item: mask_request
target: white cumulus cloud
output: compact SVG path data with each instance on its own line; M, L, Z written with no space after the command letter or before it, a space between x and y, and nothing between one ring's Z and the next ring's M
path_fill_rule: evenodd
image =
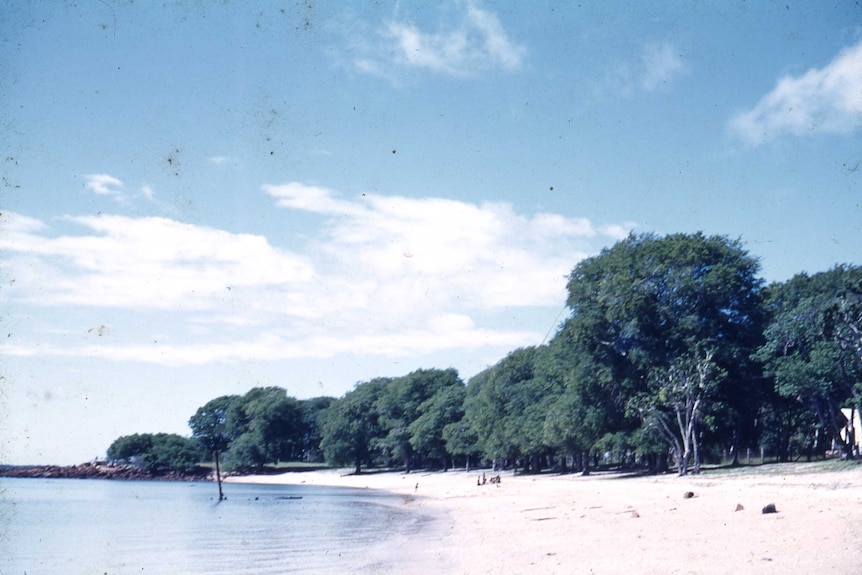
M812 68L798 76L785 76L779 79L775 87L752 108L733 117L730 122L730 127L742 140L751 145L759 145L783 135L801 136L819 133L849 133L862 127L862 40L837 55L832 62L822 68Z
M21 270L17 289L23 291L27 302L52 306L67 305L171 310L217 309L221 295L228 286L269 286L307 282L312 274L310 266L302 257L276 250L261 236L237 234L156 217L138 218L109 215L64 218L68 222L81 228L84 232L53 237L38 233L48 228L16 214L8 214L13 224L0 239L0 247L9 254L11 264Z
M399 357L457 350L509 349L540 342L548 328L532 329L510 322L497 323L488 319L512 310L557 309L564 303L566 278L575 263L619 238L627 224L595 225L586 219L551 213L522 214L505 202L473 203L439 197L419 198L365 194L348 197L325 187L290 182L262 187L278 207L287 227L296 212L316 215L320 222L301 236L306 243L297 251L277 247L263 235L239 234L165 218L110 215L64 217L53 226L19 214L4 213L0 247L8 273L17 279L15 287L0 293L7 303L51 310L60 319L64 309L108 312L112 337L78 342L47 335L46 342L9 341L4 352L14 355L82 356L173 365L194 365L233 360L266 361L295 358L326 358L341 354ZM152 326L148 334L138 333L142 324Z
M337 265L342 277L362 278L366 301L378 301L381 315L406 313L427 306L446 310L457 301L479 308L539 305L556 305L564 301L565 277L579 259L619 236L619 226L597 228L587 219L544 213L529 216L517 213L510 204L489 202L478 204L443 198L414 198L368 194L352 199L344 199L331 190L294 182L263 188L281 207L323 214L329 217L317 245L331 265Z

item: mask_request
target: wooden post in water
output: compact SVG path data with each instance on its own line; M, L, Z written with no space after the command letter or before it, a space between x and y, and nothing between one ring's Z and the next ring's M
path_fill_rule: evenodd
M219 458L219 454L217 450L214 453L216 469L218 489L219 493L219 501L222 501L224 498L222 488L220 475Z

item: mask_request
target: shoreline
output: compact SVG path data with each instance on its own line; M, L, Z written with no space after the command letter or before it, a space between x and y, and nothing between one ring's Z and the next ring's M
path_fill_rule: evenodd
M209 469L201 468L192 473L184 473L173 471L162 473L153 473L132 464L119 464L97 461L68 466L48 465L0 465L0 478L68 479L121 480L148 481L182 481L186 482L201 481L207 481L212 474Z
M409 534L395 534L387 543L369 551L367 572L479 574L545 573L732 574L857 573L862 572L862 467L796 463L712 471L697 476L543 475L536 476L501 473L501 484L475 485L482 471L414 472L374 472L357 475L343 474L344 470L324 470L226 478L225 483L252 483L282 485L312 485L380 490L403 496L403 507L436 519ZM762 507L774 504L778 513L763 514Z

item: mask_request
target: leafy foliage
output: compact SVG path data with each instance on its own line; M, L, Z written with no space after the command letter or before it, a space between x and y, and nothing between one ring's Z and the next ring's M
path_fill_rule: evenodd
M447 443L444 431L448 425L456 425L464 418L464 400L466 395L464 385L457 378L453 384L441 388L431 397L418 406L418 414L407 429L410 436L410 444L414 451L428 458L440 460L445 470L448 468L448 456L450 452L447 448Z
M700 356L680 357L668 369L652 372L645 392L629 399L629 406L638 412L645 424L657 431L670 445L677 463L679 475L686 475L690 459L694 457L694 470L697 474L700 469L700 457L696 425L703 421L703 406L714 398L716 383L721 376L713 362L713 353L709 351Z
M639 417L642 425L655 425L657 414L675 411L676 400L667 385L655 385L665 375L676 381L680 362L689 362L707 348L720 376L710 394L700 397L697 404L703 415L716 411L720 400L743 414L747 395L745 391L756 378L756 366L748 359L759 339L762 282L757 277L759 265L737 242L720 237L678 234L660 238L652 235L632 236L593 258L582 261L570 275L568 304L573 312L558 335L557 345L573 359L568 386L575 394L566 400L571 404L604 405L604 413L636 404L641 407L626 412ZM603 429L594 429L589 440L604 434L631 430L631 422L611 417ZM695 424L703 420L700 414L691 421Z
M299 401L287 395L286 390L277 387L253 388L243 396L224 396L214 399L199 409L189 422L193 435L208 452L224 453L226 469L244 471L259 469L267 463L293 459L301 451L302 439L302 412Z
M655 470L667 469L667 453L672 454L680 473L699 468L702 453L739 452L741 447L767 447L786 459L793 453L823 452L831 445L840 444L848 457L854 457L841 408L862 409L862 268L844 265L814 276L804 274L766 288L758 277L759 265L738 240L700 234L633 235L575 266L567 283L569 316L547 345L517 349L464 383L454 369L420 369L403 376L362 381L342 397L297 400L278 387L254 388L244 395L221 396L205 404L188 420L195 439L207 453L223 453L228 468L245 471L284 460L324 461L334 465L352 465L357 472L369 466L449 465L456 456L517 463L537 472L546 463L566 468L569 457L584 473L607 451L633 463L636 453ZM108 451L111 457L163 468L182 465L183 446L176 439L138 434L117 439Z
M841 434L847 423L839 408L846 406L860 407L862 396L862 358L860 354L861 341L857 341L859 302L862 298L862 267L839 266L829 271L811 276L801 273L784 284L771 286L768 304L773 316L765 331L766 340L754 356L763 363L767 374L774 379L776 393L781 397L795 399L808 407L816 417L817 425L831 440L839 444L847 456L853 456L852 445Z
M136 434L120 437L113 442L107 451L108 458L112 460L139 464L147 470L155 474L174 471L182 473L186 473L194 471L202 455L200 447L197 441L174 434L159 433L155 434Z
M545 418L550 407L562 392L562 382L552 370L548 369L546 348L531 347L515 350L494 366L480 373L470 380L471 396L466 405L466 412L478 437L478 443L486 455L495 458L513 458L540 454L551 446L545 440Z
M322 415L325 411L336 399L332 397L323 396L300 401L301 415L299 452L295 454L297 459L309 462L323 462L324 458L320 445L322 440Z
M300 452L301 440L301 431L300 426L302 414L299 402L295 398L289 397L284 389L275 387L253 389L232 404L228 414L228 432L233 441L225 456L225 462L228 469L240 470L244 471L263 467L266 463L292 459Z
M210 401L196 411L189 421L189 425L193 435L209 453L222 452L228 448L233 439L228 424L228 419L232 406L240 400L240 396L222 396Z
M386 434L379 421L378 401L392 380L388 378L378 378L357 385L343 397L335 401L321 415L323 435L321 446L327 461L336 465L353 465L356 473L360 473L363 465L371 463L375 451Z
M443 389L463 385L455 369L440 370L436 369L426 370L419 369L403 377L391 379L377 400L377 408L381 428L387 431L379 444L391 458L403 460L405 471L409 472L416 454L415 445L410 427L422 414L422 406Z

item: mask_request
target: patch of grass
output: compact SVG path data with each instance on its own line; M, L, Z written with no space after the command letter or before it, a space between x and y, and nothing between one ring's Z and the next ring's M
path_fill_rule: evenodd
M291 462L280 462L274 465L266 466L273 469L290 471L291 470L315 470L329 467L324 463L319 463L299 461L293 461Z
M860 462L835 459L828 459L823 461L801 462L771 463L747 465L743 465L736 467L728 467L703 468L703 473L711 476L728 477L761 476L800 475L830 472L838 472L859 469Z

